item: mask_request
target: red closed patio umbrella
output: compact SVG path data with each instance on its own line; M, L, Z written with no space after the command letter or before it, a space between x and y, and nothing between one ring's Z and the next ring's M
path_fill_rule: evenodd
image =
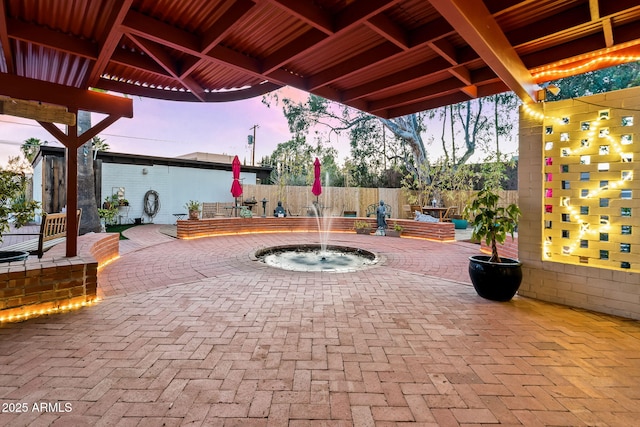
M239 181L240 175L241 164L237 155L233 159L232 163L233 183L232 181L231 192L232 195L235 199L236 215L237 217L237 198L241 196L243 192L242 186Z
M312 188L312 192L318 199L318 196L322 193L321 178L321 165L319 159L316 157L314 164L314 180Z

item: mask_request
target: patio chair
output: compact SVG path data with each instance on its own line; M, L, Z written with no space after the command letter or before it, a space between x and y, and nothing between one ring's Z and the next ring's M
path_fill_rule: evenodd
M406 204L408 205L402 205L402 210L406 219L413 219L415 214L412 210L410 205Z
M451 206L450 208L449 206L443 215L442 220L444 222L451 222L452 218L452 216L456 214L458 207L456 206Z

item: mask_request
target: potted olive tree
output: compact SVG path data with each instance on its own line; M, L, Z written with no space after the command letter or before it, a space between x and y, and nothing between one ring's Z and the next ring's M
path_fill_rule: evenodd
M472 239L485 242L491 249L492 255L478 255L470 257L469 272L471 280L478 294L484 298L499 301L509 301L516 293L521 283L522 278L521 263L517 260L499 256L498 252L497 243L504 243L508 233L512 236L516 230L521 213L517 205L511 204L505 207L499 205L499 195L489 189L484 189L477 194L464 209L464 215L469 221L472 228Z
M11 166L17 164L17 160L9 160L9 168L0 168L0 241L1 243L3 234L9 230L11 223L15 228L19 228L25 225L34 218L35 210L39 207L39 203L31 200L27 200L26 195L27 178L25 173ZM30 253L19 251L0 251L0 262L6 262L22 260L27 258Z

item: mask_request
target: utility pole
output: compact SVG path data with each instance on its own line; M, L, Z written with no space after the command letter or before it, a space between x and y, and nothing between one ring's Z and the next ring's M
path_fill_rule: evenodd
M257 124L248 129L252 130L251 129L253 130L253 135L249 135L248 137L248 141L249 145L252 145L252 166L255 166L255 151L256 133L256 129L260 126Z

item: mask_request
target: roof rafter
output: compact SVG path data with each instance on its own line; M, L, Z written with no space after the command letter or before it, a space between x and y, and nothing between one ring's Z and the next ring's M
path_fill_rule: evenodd
M216 62L243 72L251 74L257 78L265 79L261 72L262 66L259 60L237 52L220 45L215 46L205 54L200 51L200 41L197 36L166 24L160 21L131 10L122 25L125 33L138 36L211 62ZM285 81L280 81L274 76L270 76L277 84L284 85L289 84L304 90L306 85L303 79L292 75Z
M443 81L401 94L386 98L382 100L369 103L369 108L373 112L395 108L418 101L434 98L440 96L444 93L453 93L466 86L456 78L452 77Z
M354 72L359 71L365 68L385 59L399 52L399 48L394 44L388 41L381 44L359 54L328 69L322 71L312 76L308 80L308 86L309 90L313 90L331 83L339 78L347 76Z
M11 38L43 46L63 52L94 60L98 55L98 49L97 45L89 40L83 40L77 37L70 36L41 26L20 21L15 19L7 18L7 30L9 38Z
M122 33L120 29L120 25L124 19L133 1L134 0L122 0L115 4L117 5L111 10L108 22L110 23L108 32L102 41L96 61L92 65L85 81L87 85L91 87L95 85L107 66L119 43L122 37Z
M330 14L315 6L312 2L299 0L267 0L316 29L328 35L334 34L334 24Z
M89 90L75 88L54 83L50 83L39 80L2 73L0 73L0 85L3 95L21 99L39 101L67 107L71 110L80 110L131 118L133 114L132 99L107 94Z
M347 31L359 25L364 23L369 19L385 11L400 0L389 1L381 0L360 0L352 4L339 14L335 19L337 23L335 32L328 33L324 27L325 36L321 36L316 33L308 32L303 41L295 45L292 43L288 46L282 48L264 61L265 74L269 77L277 69L303 55L310 54L315 50L320 49L334 40L335 36ZM303 9L315 7L306 2L299 0L269 0L293 14L297 16L296 7ZM313 24L306 19L302 19L307 23L311 25ZM313 44L312 40L314 38L319 40ZM323 29L313 26L321 31Z
M11 50L11 45L8 34L7 27L7 20L5 12L5 0L0 0L0 43L2 46L2 51L7 69L9 73L15 72L15 67L13 54Z
M454 104L470 100L471 99L468 94L460 91L456 91L445 95L413 103L407 104L403 106L387 110L383 110L377 113L383 117L394 117L403 116L418 111L423 111L432 109L447 105Z
M395 73L355 87L345 90L343 94L343 101L348 102L362 97L368 94L374 94L382 90L391 88L402 85L405 81L410 81L422 78L426 75L444 71L449 64L442 57L438 57L418 64L410 68L399 71Z
M202 42L200 52L206 54L217 45L218 45L225 36L232 30L239 20L243 18L255 5L254 1L250 0L238 0L233 3L230 8L225 11L222 15L205 33L202 37ZM195 69L205 61L204 59L199 59L188 64L180 74L180 78L190 75Z
M498 25L486 8L483 3L471 2L461 0L430 0L432 6L454 27L463 38L496 73L507 85L514 92L524 101L534 101L537 87L532 77Z
M405 51L409 49L409 35L398 25L389 18L382 12L366 21L365 24L371 28L374 31L386 39Z
M142 50L165 70L176 80L182 84L186 88L191 91L196 98L201 101L204 101L204 89L192 79L186 78L180 78L178 70L178 65L173 57L161 46L149 40L141 39L134 35L129 35L130 39Z

